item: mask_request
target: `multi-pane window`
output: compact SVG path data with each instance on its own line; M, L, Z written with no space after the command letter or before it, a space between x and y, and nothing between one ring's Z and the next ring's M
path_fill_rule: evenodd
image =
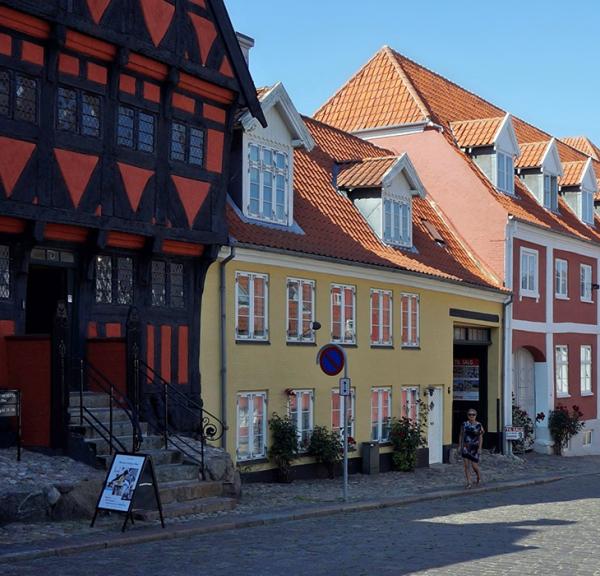
M154 152L155 132L155 116L135 109L127 106L119 105L118 109L117 132L117 141L120 146L150 153Z
M236 272L236 306L235 311L236 327L235 331L236 339L243 340L268 340L268 316L267 312L268 300L268 276L264 274Z
M95 302L101 304L112 304L131 305L133 302L133 262L131 258L126 257L103 255L96 256L95 267L96 276L95 283Z
M391 388L387 387L383 388L372 388L371 393L371 418L372 432L371 437L373 441L382 442L388 441L389 437L391 413Z
M417 347L420 345L419 330L419 296L416 294L405 294L401 294L401 325L402 347Z
M33 123L37 123L38 111L38 80L34 78L18 73L14 73L7 70L0 70L0 116L8 117L17 120Z
M58 87L57 100L57 128L69 132L92 137L100 137L100 124L101 102L100 97L77 89Z
M290 419L295 423L298 436L298 442L301 450L307 450L313 430L313 412L314 394L312 390L293 390L289 396L289 403L288 407L289 411Z
M371 297L370 301L371 315L371 344L376 345L392 345L392 292L387 290L375 289L371 289Z
M315 336L312 325L314 317L315 282L310 280L288 278L287 283L287 341L315 342Z
M10 283L10 254L9 247L5 245L0 245L0 299L9 299L11 294Z
M593 224L594 220L594 211L593 192L586 190L582 190L581 195L581 219L585 222L589 224Z
M559 345L555 347L555 372L556 392L558 397L569 395L568 380L568 347L565 345Z
M251 143L248 147L248 166L249 188L247 210L249 216L269 221L287 224L289 207L289 158L287 153L265 146Z
M400 199L385 198L383 204L383 240L388 243L404 246L412 246L412 231L411 202L410 198Z
M332 389L332 430L340 432L340 436L343 441L344 431L344 422L342 397L339 393L339 388ZM351 388L351 396L346 396L346 426L349 430L349 436L354 438L355 404L355 389Z
M582 345L580 348L580 389L582 394L592 394L592 347L589 345Z
M199 166L202 166L204 162L204 140L205 136L203 128L194 127L178 122L172 122L171 131L170 156L171 160L175 160Z
M167 262L160 260L153 260L151 264L151 295L152 306L160 307L185 308L184 271L184 267L182 263L172 262Z
M236 452L238 460L248 460L266 457L266 435L267 429L266 408L267 396L265 392L246 392L237 394L237 403Z
M557 176L549 175L544 175L543 192L543 205L548 209L554 211L558 211L558 180Z
M580 264L580 298L582 301L591 302L592 300L592 266L587 264Z
M331 284L331 338L333 342L337 342L353 344L356 342L355 323L355 302L356 290L354 286Z
M568 298L568 261L560 259L555 259L555 296L559 298Z
M401 417L409 418L411 421L416 422L419 416L419 387L402 387L401 406Z
M514 177L513 156L505 154L501 152L497 152L496 156L497 166L497 186L499 190L513 194L514 192Z
M538 251L525 248L522 248L520 254L520 292L522 295L529 296L538 297Z

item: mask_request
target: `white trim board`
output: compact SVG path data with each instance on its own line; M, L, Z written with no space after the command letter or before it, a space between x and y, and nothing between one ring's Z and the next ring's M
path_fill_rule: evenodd
M600 334L600 328L597 324L565 323L550 323L519 320L512 318L511 327L513 331L517 330L527 332L546 334L566 334L570 333L596 335Z

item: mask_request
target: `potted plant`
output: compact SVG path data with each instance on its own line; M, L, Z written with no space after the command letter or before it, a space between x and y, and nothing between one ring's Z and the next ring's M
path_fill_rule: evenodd
M392 457L392 462L394 470L407 471L414 471L417 461L417 452L418 448L425 446L427 442L425 434L427 423L427 406L423 401L419 401L418 409L419 413L418 419L412 419L405 416L399 419L393 418L390 423L390 429L389 440L393 444L394 450Z
M314 457L318 463L322 463L326 466L329 478L334 478L336 465L343 459L343 450L339 432L331 431L324 426L315 426L312 433L308 448L308 454Z
M292 462L298 457L298 435L295 423L287 416L281 417L274 412L269 422L269 427L271 434L271 443L268 450L269 459L277 466L278 482L290 482L293 480L291 473Z
M548 427L551 435L554 441L554 450L557 455L562 455L562 451L567 445L570 439L574 436L584 427L585 423L581 420L583 414L577 405L573 405L571 411L565 406L559 404L555 410L550 411L548 422Z

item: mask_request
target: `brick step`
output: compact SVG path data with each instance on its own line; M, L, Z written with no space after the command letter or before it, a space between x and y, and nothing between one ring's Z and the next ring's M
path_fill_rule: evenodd
M141 451L145 451L155 449L162 448L163 442L163 438L160 436L151 436L143 436L143 442L141 447ZM85 443L95 444L96 448L96 456L109 455L109 443L103 439L88 439L84 439ZM127 450L131 450L131 435L117 437ZM116 450L118 448L112 447Z
M180 502L200 499L204 498L221 496L223 491L221 482L203 481L174 481L159 484L159 490L162 504L165 505L174 502Z
M198 481L200 477L200 468L198 465L186 464L166 464L155 466L156 475L159 484L177 481L186 481L193 480Z
M110 409L107 407L89 407L84 405L87 410L97 419L102 422L108 422L110 419ZM129 421L129 416L123 409L119 408L113 407L113 422L122 421ZM69 410L72 424L78 424L80 416L79 406L74 407L70 405ZM86 414L86 411L84 411L84 418Z
M195 500L180 502L172 502L163 506L163 514L165 518L172 518L194 514L207 513L229 510L233 510L238 502L232 498L214 496ZM147 521L159 519L159 512L156 510L134 510L134 517L139 520L143 520Z

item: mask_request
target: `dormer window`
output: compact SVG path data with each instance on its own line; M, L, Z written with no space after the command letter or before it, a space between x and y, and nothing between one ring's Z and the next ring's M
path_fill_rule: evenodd
M289 154L282 150L255 143L249 143L248 151L249 192L247 210L248 216L267 221L284 224L288 224L289 200Z
M400 198L388 197L384 196L383 207L383 239L386 243L404 246L412 246L412 220L411 197Z
M591 158L586 161L577 161L567 162L563 164L563 174L559 180L560 193L573 212L577 215L580 220L590 226L594 224L594 197L598 187L594 168Z
M549 175L544 175L543 196L543 204L545 208L554 212L558 211L558 180L557 176Z
M585 223L589 224L593 224L594 218L594 196L592 192L588 190L583 189L581 194L582 212L582 219Z
M502 191L510 194L514 194L514 164L512 155L509 155L499 151L496 153L497 167L497 188Z

